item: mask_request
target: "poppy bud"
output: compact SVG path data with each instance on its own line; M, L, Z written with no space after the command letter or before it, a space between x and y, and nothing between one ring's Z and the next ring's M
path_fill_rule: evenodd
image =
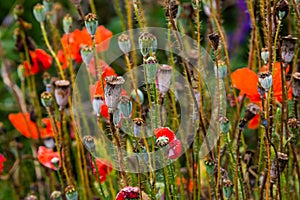
M155 80L157 72L157 69L158 63L156 58L150 56L150 57L147 58L145 62L146 79L147 83L153 83Z
M65 189L65 195L67 199L68 200L78 200L78 193L76 189L73 185L68 185Z
M113 76L109 76L105 78L107 85L106 83L105 92L105 102L109 109L109 113L113 113L113 111L117 108L122 89L122 85L123 85L125 81L123 77L119 76L117 77Z
M116 127L119 127L119 124L121 120L121 111L119 109L115 109L117 110L114 110L113 115L113 122Z
M155 36L148 32L145 32L141 34L138 40L139 44L139 47L142 55L145 57L149 54L150 50L151 52L155 52L157 48L157 40Z
M120 200L133 199L139 199L140 197L140 191L138 187L136 187L126 186L126 187L120 190L116 197L116 200Z
M30 195L26 197L25 200L38 200L37 196L35 195Z
M214 50L217 50L219 45L219 41L220 37L218 33L212 33L208 35L208 37L212 46Z
M41 94L41 102L44 107L47 108L52 106L53 98L51 93L46 91L42 93Z
M85 46L82 48L81 48L80 52L83 62L88 66L93 56L93 47L89 46L85 45L87 46Z
M43 4L45 8L45 10L46 12L50 12L52 10L53 4L53 0L43 0Z
M124 54L128 54L129 53L131 49L131 45L129 36L125 34L121 34L118 38L118 44L120 49Z
M265 71L267 72L261 72L258 74L259 76L258 80L260 84L265 91L268 91L272 86L272 73L269 71Z
M138 100L136 96L136 92L137 94L139 99L139 103L142 104L143 104L144 100L144 96L141 90L137 89L137 93L134 89L131 93L131 97L137 102L138 102Z
M120 97L120 101L118 105L118 108L121 112L123 117L127 118L130 117L132 110L132 102L131 102L129 97L124 95Z
M162 95L163 98L166 93L167 93L169 89L171 84L172 72L172 67L168 65L164 64L163 65L159 67L159 69L157 73L157 81L156 79L158 89L159 91Z
M97 17L95 14L90 13L86 15L85 18L85 27L86 27L89 34L93 37L94 37L98 26L98 22Z
M57 104L59 105L59 110L62 111L68 103L68 99L70 94L70 82L67 80L59 80L55 82L55 91L54 91Z
M292 92L295 99L296 101L299 98L300 94L300 72L295 72L293 75L293 79Z
M288 161L288 155L284 153L279 152L277 153L278 157L279 171L279 172L278 174L277 167L277 162L276 157L273 161L271 167L270 174L271 178L271 182L274 183L278 177L279 174L283 172L285 168Z
M38 4L34 6L33 10L33 14L34 14L35 18L39 23L40 21L40 23L45 21L45 17L46 13L44 5L43 5L39 3Z
M134 125L134 136L136 137L140 134L142 125L146 122L141 118L135 118L133 119Z
M53 191L50 196L50 199L53 200L62 200L62 193L59 191Z
M25 75L24 77L25 72L25 68L24 65L19 65L17 69L17 73L20 80L23 81L25 80Z
M212 159L208 158L204 163L206 168L206 170L209 175L213 175L215 168L215 163Z
M261 53L261 57L265 64L268 62L270 54L267 48L262 48Z
M230 199L231 196L233 192L233 188L234 184L229 180L228 179L226 180L227 179L223 180L223 188L222 188L224 196L228 199Z
M285 18L288 15L289 11L289 5L288 1L284 0L280 0L282 1L277 2L276 7L276 13L277 17L281 20Z
M294 56L294 52L295 46L297 39L296 37L292 37L291 35L287 35L289 36L282 37L281 51L281 55L282 59L284 62L284 64L285 62L284 67L288 66L286 65L291 62Z
M96 149L95 144L94 137L89 135L88 136L84 136L82 140L84 145L89 152L94 153Z
M229 132L230 128L230 123L227 117L220 117L219 121L220 123L220 129L222 133L227 134Z
M300 127L300 121L298 119L294 118L290 118L287 123L289 131L294 134L298 135Z
M253 118L254 118L255 115L259 114L260 110L259 106L253 103L250 103L247 107L245 113L244 112L244 117L240 123L239 126L240 129L243 129L248 121L249 121Z
M101 111L101 107L104 103L104 102L100 95L94 95L94 98L92 103L93 109L97 116L98 118L100 115Z
M72 17L68 14L66 14L63 19L63 29L66 34L69 34L70 32L70 30L72 26L73 21Z
M216 61L218 62L218 66L219 67L215 66L215 73L219 72L218 73L219 79L224 79L227 75L227 66L225 62L221 60Z
M23 15L24 11L24 7L20 4L17 4L14 8L13 12L15 16L19 17Z

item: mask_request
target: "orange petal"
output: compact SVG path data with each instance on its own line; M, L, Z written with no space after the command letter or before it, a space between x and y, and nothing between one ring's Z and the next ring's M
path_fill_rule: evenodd
M38 62L42 65L43 69L47 70L47 69L51 67L52 63L52 57L43 50L41 49L36 49L35 51L37 58Z
M258 83L258 79L256 73L251 70L247 68L241 68L243 69L238 69L231 74L231 79L234 86L235 87L248 96L254 96L259 95L258 92L257 85Z
M36 126L36 124L30 120L30 114L28 113L18 113L14 114L9 114L8 118L16 129L23 135L28 138L37 139L38 139L38 132Z
M257 115L255 117L248 122L248 128L251 129L257 129L259 127L260 121L260 117L261 116Z

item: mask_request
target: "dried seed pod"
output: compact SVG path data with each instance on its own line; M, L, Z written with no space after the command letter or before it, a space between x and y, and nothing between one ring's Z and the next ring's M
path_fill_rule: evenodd
M46 13L44 5L40 4L39 2L38 4L34 6L33 10L33 14L34 14L36 20L41 23L42 22L46 21L45 20Z
M55 81L55 91L54 91L57 104L59 105L59 110L61 111L65 108L68 103L68 99L70 94L70 82L67 80L57 80L59 81Z
M281 43L281 54L282 60L285 62L284 67L288 66L286 65L291 62L294 56L295 45L297 40L297 38L290 35L287 36L283 37L282 36Z
M288 15L289 11L289 5L288 1L285 0L281 0L277 2L276 7L276 14L279 19L282 20Z
M82 140L84 145L88 151L92 153L92 154L94 153L96 149L94 137L89 135L88 136L84 136Z
M124 54L128 54L129 53L131 49L131 45L129 36L126 34L121 34L118 38L118 44L120 49Z
M220 37L218 33L212 33L208 35L208 37L212 46L214 49L215 50L217 50L219 46Z
M163 65L159 67L159 69L157 73L156 81L157 87L162 96L163 97L164 97L166 93L167 93L169 89L171 84L172 72L172 67L168 65L164 64Z
M174 19L178 17L179 15L179 2L176 0L169 0L166 5L166 10L165 14L166 18Z
M298 100L298 99L300 95L300 72L296 72L293 74L293 78L292 91L295 101Z
M277 153L278 157L279 171L279 172L278 174L277 167L277 162L276 157L273 161L271 167L270 175L271 177L271 182L274 183L278 177L279 174L283 172L285 168L288 161L288 155L284 153L280 152Z
M59 191L53 191L50 196L50 199L53 200L62 200L63 198L62 197L62 193Z
M268 48L262 48L261 53L261 57L265 64L267 63L269 59L270 53L268 50Z
M259 76L258 80L261 87L266 91L268 91L272 86L272 73L269 71L265 71L267 72L261 72L257 75Z
M70 30L72 26L73 21L72 17L68 14L66 14L63 19L63 29L66 34L69 34L70 32Z
M260 110L259 106L253 103L250 103L247 107L245 112L244 115L244 116L239 125L239 128L242 129L245 127L246 123L252 119L255 115L259 114Z
M125 81L123 77L119 76L117 77L113 76L109 76L105 78L107 85L106 83L105 92L105 102L109 109L109 113L113 113L113 111L117 108L121 94L122 86L123 85Z
M222 188L224 196L228 199L230 198L233 192L233 188L234 184L229 179L225 179L224 181L223 179L223 188Z
M95 36L97 28L98 28L98 23L97 16L95 14L91 13L90 13L86 15L85 18L85 27L86 27L89 34L93 37Z
M72 185L68 185L65 189L65 195L67 199L68 200L78 200L78 192L74 186Z
M230 128L230 123L227 117L222 116L222 118L221 116L219 120L220 124L220 129L222 133L227 134L229 132Z
M299 120L296 118L290 118L287 123L289 131L293 134L296 134L298 137L300 126L300 120Z

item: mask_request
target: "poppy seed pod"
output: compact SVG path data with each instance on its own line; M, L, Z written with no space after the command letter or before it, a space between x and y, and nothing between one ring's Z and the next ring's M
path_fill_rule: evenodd
M218 62L218 66L219 67L215 66L215 72L216 76L218 71L218 75L219 79L224 79L227 75L227 66L225 62L221 60L216 61Z
M259 114L260 110L259 106L253 103L250 103L247 107L245 111L244 116L242 120L239 125L239 128L242 129L245 127L246 123L252 119L255 115Z
M62 200L62 193L59 191L53 191L50 196L50 199L53 200Z
M142 118L135 118L133 119L134 125L134 136L136 137L140 134L141 130L142 127L145 122Z
M119 109L115 109L117 110L114 110L113 115L113 122L115 126L116 127L120 127L120 123L122 118L121 115L121 111Z
M171 84L172 72L172 67L168 65L164 64L163 65L159 67L159 69L157 73L156 81L157 87L163 98L166 93L167 93L169 89Z
M208 37L212 46L214 50L217 50L219 46L219 43L220 37L218 33L212 33L208 35Z
M284 153L280 152L277 153L278 159L279 168L279 172L278 174L277 165L277 159L275 158L272 163L270 173L271 178L271 182L274 183L278 177L280 173L282 173L283 172L285 168L287 163L288 163L288 155Z
M156 78L158 62L156 58L150 56L150 57L147 58L145 62L146 79L147 83L154 83Z
M43 0L43 4L45 8L45 11L48 12L52 11L53 4L53 0Z
M129 53L131 49L131 45L129 36L126 34L121 34L118 38L118 44L120 49L124 54L128 54Z
M206 170L209 175L213 175L215 168L215 163L212 159L208 158L208 159L204 161L204 162L206 169Z
M293 95L296 101L299 98L300 94L300 72L296 72L293 74L293 78L292 91Z
M122 89L122 85L123 85L125 81L123 77L119 76L117 77L113 76L109 76L105 78L107 85L106 83L105 92L105 100L106 104L109 109L108 111L109 113L113 113L116 109L118 105Z
M287 64L291 62L294 56L294 52L295 46L297 39L296 37L292 37L291 35L287 35L289 36L282 37L281 46L281 54L282 60L283 60L285 64L284 65L286 68Z
M130 117L132 110L132 102L131 102L129 97L124 95L120 97L120 102L119 100L118 108L120 111L123 117L127 118Z
M234 184L232 183L233 182L227 179L226 179L224 180L223 181L223 188L222 188L224 196L228 199L232 196L233 190L233 188Z
M280 0L282 1L278 1L276 5L276 14L279 19L282 20L288 15L289 11L289 5L288 1L284 0Z
M169 138L165 136L162 136L156 139L156 145L159 147L163 147L169 144Z
M40 21L40 23L45 21L45 17L46 13L44 5L43 5L39 3L38 4L34 6L33 10L33 14L34 14L35 18L39 23Z
M63 29L66 34L69 34L70 32L70 30L72 26L73 21L72 17L68 14L66 14L63 19Z
M265 91L268 91L272 86L272 73L269 71L265 71L267 72L261 72L258 74L259 76L258 80L260 85Z
M52 106L53 98L51 93L46 91L42 93L41 94L41 102L44 107L47 108Z
M298 119L294 118L290 118L287 123L289 131L293 134L297 134L298 135L300 127L300 121Z
M138 102L138 100L139 100L139 103L142 104L144 103L144 96L141 90L137 89L137 91L133 90L131 93L131 97L136 101L134 102ZM138 98L137 100L137 98L136 94L137 94L139 99Z
M230 123L227 117L222 116L222 118L221 116L219 120L220 124L220 129L222 133L227 134L229 132L230 128Z
M94 138L93 136L87 135L89 136L84 136L82 140L84 145L88 151L92 153L92 155L95 151L96 150Z
M176 0L169 0L166 6L166 10L165 14L166 18L174 19L178 17L179 17L179 2Z
M93 109L97 116L98 118L100 115L101 111L101 107L104 103L103 98L102 100L101 95L94 95L94 98L92 103Z
M262 48L261 53L261 57L265 64L268 62L270 54L268 50L268 48Z
M93 37L95 36L98 25L98 23L97 16L95 14L91 13L90 13L86 15L84 21L85 19L85 26L89 34Z
M78 200L78 193L76 189L73 185L68 185L65 189L65 195L67 199L68 200Z
M70 94L70 82L67 80L59 80L55 82L55 90L54 92L57 104L59 105L59 110L62 111L68 103L68 99Z
M142 55L145 57L148 55L150 51L153 52L155 52L157 48L157 40L155 36L148 32L143 32L140 36L138 40L140 50Z
M89 46L85 45L87 46L82 47L80 51L81 56L84 63L88 66L93 56L93 47Z

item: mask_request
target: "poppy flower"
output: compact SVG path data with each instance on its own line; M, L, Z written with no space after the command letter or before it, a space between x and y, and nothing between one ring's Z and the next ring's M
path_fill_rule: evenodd
M171 130L167 127L161 127L156 129L155 128L154 133L156 137L156 139L159 139L160 137L164 137L168 138L169 143L171 143L176 137L176 136L172 130Z
M108 76L117 76L117 75L114 70L114 69L109 66L106 62L100 59L99 58L99 62L101 67L102 76L102 80L106 80L104 79ZM93 58L89 64L88 69L91 74L95 77L96 77L95 66L95 62ZM98 76L99 78L99 75Z
M99 96L103 99L104 99L104 95L102 83L101 81L97 81L95 85L92 85L92 83L89 87L91 98L91 102L92 102L95 95ZM109 116L107 104L106 106L105 102L101 105L100 110L100 114L107 119L108 119Z
M40 146L38 150L38 161L43 165L48 168L50 168L54 170L57 170L57 167L54 165L53 160L57 159L59 163L58 166L61 166L61 161L60 163L59 158L60 158L58 152L55 152L51 149L49 149L43 146Z
M29 113L18 113L14 114L9 114L8 118L16 129L23 135L28 138L37 139L39 138L39 133L40 131L40 137L43 138L54 137L54 133L51 124L50 119L46 118L43 118L42 121L45 127L39 127L35 122L31 121ZM39 128L39 132L38 131L37 127Z
M29 52L31 61L31 65L26 61L25 60L24 64L26 71L25 75L34 75L38 73L42 70L46 70L50 68L52 64L52 57L43 50L41 49L37 49L33 51L31 51Z
M253 71L247 68L243 68L235 71L231 74L231 78L234 86L238 89L240 90L241 94L245 94L249 98L251 102L261 102L260 95L258 92L258 79L257 74ZM274 95L279 102L282 102L282 89L281 68L281 64L280 62L276 62L273 66L274 68L274 72L272 80L273 84ZM288 98L291 99L292 97L292 92L291 88L288 92ZM262 72L267 70L269 66L263 66L261 70ZM287 74L289 70L289 65L286 70Z
M66 65L67 60L62 58L71 56L70 57L78 63L82 63L82 58L80 52L81 47L85 45L92 46L92 40L86 28L84 28L80 30L77 29L72 32L68 34L64 34L61 40L62 45L64 49L65 50L60 53L65 52L68 56L60 56L60 63L61 61L65 67ZM112 32L107 29L103 26L99 26L97 29L95 36L95 41L97 46L97 50L98 52L107 50L109 45L109 40L112 36Z
M110 163L107 161L100 159L96 159L96 163L100 177L100 182L102 183L106 180L106 176L112 171L112 167L111 163ZM93 161L92 163L92 167L93 171L92 171L94 175L98 182L97 174L97 171L96 170Z
M257 129L260 123L260 115L258 114L248 122L248 128L251 129Z
M4 166L3 165L3 164L6 160L7 159L3 156L5 155L0 154L0 174L2 174Z
M120 200L133 199L138 199L140 196L140 191L138 187L137 187L128 186L120 190L116 197L116 200Z
M176 139L174 139L171 143L170 141L170 145L168 153L168 158L171 159L175 159L179 157L180 157L180 156L182 152L182 144L180 140Z

